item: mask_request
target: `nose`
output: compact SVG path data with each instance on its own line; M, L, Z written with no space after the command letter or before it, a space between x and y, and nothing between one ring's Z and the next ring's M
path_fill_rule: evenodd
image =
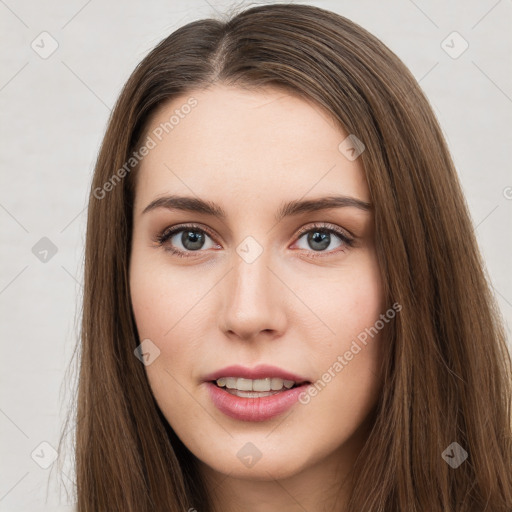
M248 262L235 253L233 259L233 267L225 278L222 292L220 296L221 304L219 318L219 326L225 335L233 339L251 340L265 338L274 339L282 335L286 328L286 307L283 298L285 288L281 281L277 278L265 250L255 261Z

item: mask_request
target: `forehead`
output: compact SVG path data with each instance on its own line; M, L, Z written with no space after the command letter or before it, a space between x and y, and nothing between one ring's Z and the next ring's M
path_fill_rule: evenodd
M349 134L336 124L330 115L317 104L280 88L268 87L256 90L222 85L217 85L205 90L194 90L175 98L162 106L154 113L148 125L145 139L152 147L144 157L138 170L136 193L136 208L140 210L145 206L141 203L169 193L184 192L211 199L237 196L254 202L257 198L295 199L302 196L341 193L369 202L369 193L360 158L351 161L338 146Z

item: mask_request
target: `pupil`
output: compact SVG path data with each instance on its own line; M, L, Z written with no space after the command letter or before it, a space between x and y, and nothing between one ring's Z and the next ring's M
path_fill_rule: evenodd
M184 231L182 235L181 240L183 245L186 249L191 250L200 249L204 243L204 237L202 233L191 231Z
M314 250L322 250L328 247L330 243L330 233L318 231L313 231L308 236L308 241ZM315 248L313 244L320 244Z

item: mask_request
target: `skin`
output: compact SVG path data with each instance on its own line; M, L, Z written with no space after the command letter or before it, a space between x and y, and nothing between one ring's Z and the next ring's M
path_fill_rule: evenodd
M372 413L381 389L380 365L382 345L380 334L372 338L307 405L298 403L278 417L262 422L239 421L222 414L211 401L202 377L213 371L235 363L250 367L263 363L275 365L316 382L350 347L355 338L385 313L381 278L374 245L374 220L372 211L346 207L303 213L274 222L274 216L283 202L342 194L371 202L360 157L351 162L337 147L347 136L320 106L285 91L271 87L255 90L217 84L207 89L194 90L163 105L149 121L148 136L193 96L198 103L143 159L137 175L132 249L129 272L132 304L140 340L149 339L161 352L145 369L153 394L170 425L199 462L217 510L228 511L243 510L250 512L344 510L350 482L349 472L368 435ZM172 194L196 197L217 203L228 213L225 221L202 213L173 210L161 207L142 213L153 200ZM329 223L354 236L354 247L349 247L333 233L327 248L321 249L297 231L314 223ZM161 246L154 239L166 228L194 222L215 236L205 235L203 247L182 244L181 231ZM262 254L249 265L235 250L248 235L254 238L262 248ZM260 461L248 468L236 454L247 443L253 443L261 453ZM191 256L183 259L165 249L172 246Z

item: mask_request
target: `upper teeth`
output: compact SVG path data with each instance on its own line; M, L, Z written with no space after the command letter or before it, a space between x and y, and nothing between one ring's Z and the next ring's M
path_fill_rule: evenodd
M284 387L288 389L292 388L295 383L293 380L284 380L280 378L273 378L255 379L255 380L243 378L229 377L218 378L216 382L219 387L226 387L230 389L237 389L243 391L261 391L280 390Z

